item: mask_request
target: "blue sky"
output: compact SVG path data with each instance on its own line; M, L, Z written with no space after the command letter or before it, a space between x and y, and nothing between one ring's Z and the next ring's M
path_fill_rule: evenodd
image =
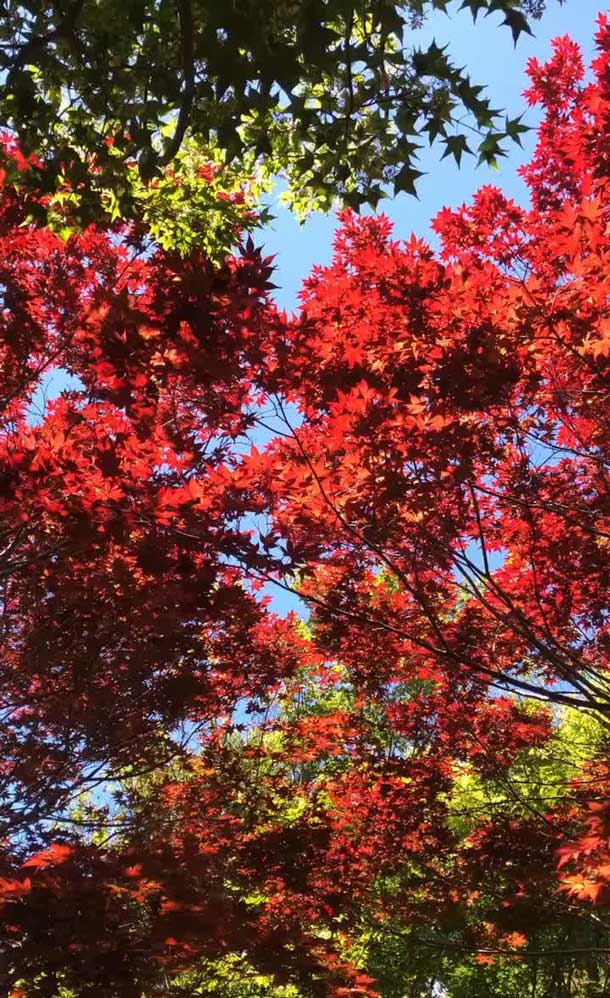
M515 49L510 31L499 27L501 19L497 14L473 24L468 11L458 12L459 3L451 4L451 17L437 12L423 30L413 34L416 45L427 46L433 37L439 45L448 44L455 63L467 66L475 83L486 83L493 106L505 108L512 118L527 110L524 123L535 126L537 119L535 112L527 109L522 94L527 85L526 64L531 55L543 61L551 54L551 40L559 35L569 34L581 45L586 61L590 62L594 52L595 21L600 10L609 9L601 0L567 0L562 6L555 0L547 0L547 10L542 20L534 24L535 37L522 34ZM394 220L396 236L407 239L412 232L424 237L431 236L430 221L442 207L462 205L483 184L494 183L510 196L523 203L528 198L525 186L517 175L518 167L529 160L535 141L535 131L523 136L523 150L511 142L507 158L500 160L500 172L482 166L475 169L476 157L465 157L459 171L452 158L438 162L439 151L426 156L423 168L430 172L418 182L419 200L404 194L395 199L381 202L380 208ZM335 218L315 214L302 227L286 209L275 207L276 220L259 237L268 252L277 255L275 282L280 286L275 296L284 308L295 309L301 283L316 262L322 264L330 261Z

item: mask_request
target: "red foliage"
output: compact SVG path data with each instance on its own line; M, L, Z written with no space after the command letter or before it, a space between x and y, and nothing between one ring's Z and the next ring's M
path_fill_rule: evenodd
M291 623L277 619L244 587L235 561L245 554L261 567L269 560L253 553L247 520L253 504L231 487L231 467L243 446L266 346L278 320L268 298L270 265L250 243L218 269L200 255L183 260L151 245L145 231L91 229L66 241L28 222L29 198L7 185L0 195L0 548L2 659L0 666L0 830L5 849L1 881L0 981L7 992L15 982L43 975L40 993L57 994L58 980L77 981L81 994L138 994L163 963L180 968L198 956L261 940L249 926L247 912L226 892L209 895L214 872L170 851L161 839L147 843L145 829L121 833L121 845L93 846L87 831L122 818L111 797L118 781L148 774L186 757L188 738L233 712L239 702L260 698L302 663L302 650ZM58 369L78 379L40 414L47 374ZM82 819L74 814L74 804L86 807Z
M457 774L502 781L520 751L543 745L553 732L550 712L507 696L509 691L607 713L610 592L610 283L610 28L601 21L595 81L583 85L580 55L569 39L560 40L548 66L532 65L529 99L546 107L538 150L524 173L533 197L528 209L485 187L470 205L438 215L439 255L421 240L394 241L388 219L344 215L333 262L306 281L298 318L281 318L268 298L271 265L250 243L218 269L199 254L183 260L148 244L145 231L88 231L66 242L28 223L28 202L9 186L0 197L0 560L3 655L0 664L0 783L2 948L14 958L0 976L8 991L29 975L50 996L60 979L83 995L142 995L160 971L172 973L204 957L244 950L255 964L322 995L374 993L375 982L346 959L352 932L396 918L410 926L465 926L470 947L522 949L528 930L550 919L555 853L575 817L564 811L486 818L461 842L450 819L450 795ZM576 893L605 901L608 875L606 803L589 820L588 837L563 855L588 875ZM297 590L311 608L310 636L272 615L253 590L270 579ZM45 373L57 367L79 379L34 422L31 410ZM274 405L278 432L262 450L252 445L250 431ZM86 815L109 827L122 814L120 836L93 843ZM491 883L495 901L474 929L467 916ZM294 707L310 682L320 696L311 709ZM255 733L245 730L248 713L264 716Z
M609 437L608 296L610 172L607 130L610 29L601 21L596 82L581 87L580 54L569 39L558 40L554 57L546 67L532 65L531 99L548 107L533 164L522 171L532 190L532 208L522 208L491 187L482 189L469 207L442 211L434 223L442 243L440 258L421 240L393 241L388 219L344 215L331 266L317 269L304 288L302 314L277 344L273 387L300 411L299 421L284 418L285 435L245 465L273 508L275 533L289 543L295 565L305 568L304 594L328 640L343 643L345 628L358 626L400 650L406 662L424 659L432 670L555 700L603 709L607 705L608 601L610 566L608 489ZM391 593L377 586L380 572L392 580Z

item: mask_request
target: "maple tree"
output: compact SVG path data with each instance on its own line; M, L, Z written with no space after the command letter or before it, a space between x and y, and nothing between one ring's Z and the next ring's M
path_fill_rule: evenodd
M187 233L181 253L159 244L163 228L155 213L62 236L35 222L50 195L1 177L0 437L1 582L0 982L18 998L122 998L214 992L304 998L414 995L532 994L536 997L602 995L608 990L608 594L608 356L610 25L601 18L593 80L587 83L578 47L561 38L548 65L531 64L529 100L545 107L538 149L524 173L532 195L527 209L487 186L465 207L438 216L439 253L417 238L400 244L384 218L344 215L333 262L306 281L298 316L282 316L272 302L272 264L244 236L253 208L236 194L224 219L239 250L212 260ZM271 584L295 591L309 610L308 620L274 615L263 587ZM49 371L70 373L70 386L38 412ZM196 175L210 203L227 198L212 169ZM37 165L6 139L5 154L26 175Z
M67 240L31 221L31 197L5 179L0 202L0 239L2 243L1 385L2 647L0 690L2 760L0 799L2 916L0 978L6 993L25 977L30 993L54 995L75 976L83 994L138 994L165 961L184 961L189 941L171 926L191 910L209 949L226 947L234 925L242 938L249 922L229 889L215 900L208 896L219 860L196 866L192 876L206 900L197 905L197 887L181 888L190 864L177 853L164 874L170 886L156 888L168 845L157 838L147 851L143 833L112 847L114 813L111 805L98 840L87 832L101 825L91 812L123 783L177 762L197 733L231 712L242 698L255 698L294 668L298 650L287 625L271 616L241 584L233 560L248 547L239 498L227 493L226 460L250 427L252 388L274 320L268 314L269 265L250 243L218 267L199 251L185 258L156 246L144 224L88 230ZM55 368L71 373L73 386L39 411L46 376ZM6 152L30 164L8 143ZM200 927L217 921L214 934Z
M388 219L344 214L332 265L317 269L304 286L301 312L278 341L269 371L267 403L282 430L260 455L257 451L233 472L236 486L267 497L270 512L263 545L282 544L287 564L268 574L244 563L245 572L297 592L309 607L315 643L324 659L345 664L363 709L381 708L389 731L403 750L378 769L370 745L357 765L359 725L341 709L310 728L312 751L348 743L352 767L328 789L349 829L359 828L345 864L330 862L353 899L360 875L378 891L386 860L396 875L407 844L400 836L414 833L423 886L395 890L402 918L417 925L414 898L427 899L437 921L451 891L445 878L435 898L434 856L448 860L452 847L442 809L461 759L490 779L527 744L545 744L544 717L523 716L522 698L595 715L605 728L608 715L608 356L608 134L610 29L601 17L593 82L586 82L580 51L569 38L560 39L547 66L531 62L529 101L543 105L545 116L533 162L521 171L531 191L531 207L521 207L494 188L483 188L468 207L440 212L434 224L442 246L438 255L422 240L394 241ZM492 962L505 951L500 928L512 924L518 950L532 933L532 910L553 882L557 849L562 859L564 888L581 901L606 902L609 879L607 838L607 744L601 740L598 757L579 774L564 803L513 820L496 814L473 830L461 868L473 893L504 897L505 915L492 907L467 944ZM595 801L584 837L561 847L586 813L587 795ZM428 686L427 695L392 703L404 683ZM575 947L574 953L607 952L607 937ZM404 756L424 744L423 775ZM426 844L427 806L432 806L434 837ZM417 806L400 782L404 777L416 796ZM488 922L493 933L486 949L483 930ZM349 838L340 821L333 835ZM417 831L408 823L418 811Z
M567 38L557 43L554 59L544 68L532 63L530 101L544 103L546 115L534 161L521 172L531 188L532 208L522 208L494 188L482 188L469 207L442 211L433 224L443 245L439 256L422 240L393 241L387 218L345 215L331 266L317 269L304 286L301 315L277 342L268 395L284 432L235 472L235 483L266 490L272 514L271 528L291 549L294 568L302 571L298 591L339 645L344 627L357 629L360 644L373 640L399 649L412 668L438 669L456 678L463 672L482 683L604 713L608 708L606 595L609 565L606 515L608 332L607 301L607 194L604 72L607 40L603 22L596 84L582 86L583 68L578 49ZM292 420L286 404L299 411Z
M608 919L564 900L557 891L555 848L570 825L574 773L603 747L603 725L591 720L587 726L578 712L561 709L552 734L545 726L546 712L536 707L517 713L512 704L513 741L510 756L497 756L498 742L505 739L508 702L462 703L459 691L433 691L417 681L395 683L388 689L363 693L364 675L345 666L320 664L320 675L310 672L291 679L279 721L272 722L258 750L277 766L291 766L296 787L290 813L294 819L307 816L312 798L316 801L315 821L329 825L329 852L319 859L312 883L333 887L335 943L374 979L369 985L383 996L448 994L456 998L483 994L600 995L607 983ZM590 790L589 781L581 780L580 795ZM450 702L438 708L444 692Z
M42 164L35 180L49 194L68 185L79 196L79 217L85 221L98 220L109 194L126 214L134 212L129 163L136 163L144 181L174 160L186 138L213 145L250 171L255 161L263 162L269 174L282 173L288 177L297 210L331 206L337 196L347 204L376 203L386 189L413 191L417 176L419 138L435 140L458 162L471 149L489 163L504 151L503 141L517 141L525 126L517 119L501 120L500 113L443 46L418 47L411 34L436 11L450 12L449 0L413 0L375 4L362 0L277 0L225 3L214 0L179 0L175 3L98 0L6 3L0 22L0 125L12 129L25 151L39 155ZM474 16L497 14L516 41L544 11L544 0L464 0L461 6Z

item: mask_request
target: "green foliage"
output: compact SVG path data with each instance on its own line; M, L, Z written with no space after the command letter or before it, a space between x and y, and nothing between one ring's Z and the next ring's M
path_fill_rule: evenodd
M261 197L272 185L264 180L252 157L242 164L228 164L224 153L212 147L203 147L187 139L172 164L151 181L144 181L135 164L127 167L121 190L99 187L95 174L91 177L92 190L99 199L99 210L110 223L119 222L126 216L145 225L151 237L166 250L186 256L195 250L203 251L213 262L220 263L234 247L240 234L250 231L269 220L269 211L261 205ZM68 238L77 230L82 219L83 200L80 194L72 189L68 176L61 174L59 187L50 200L46 213L46 223L64 238ZM22 186L27 180L11 165L11 181ZM121 154L111 147L110 154L120 158Z
M261 195L272 186L257 175L255 164L251 161L246 167L229 165L221 152L211 148L203 150L190 141L181 149L173 168L167 169L162 176L151 183L144 183L135 169L131 173L133 199L153 237L166 250L176 250L182 255L187 255L196 249L203 250L210 259L216 262L221 261L234 246L237 232L251 230L269 220L268 210L259 207Z
M217 998L298 998L302 994L295 985L277 983L271 974L262 974L252 967L245 958L235 954L216 960L202 961L201 965L177 977L172 983L170 995L192 998L199 995Z
M560 805L570 791L570 783L577 778L584 764L595 757L603 746L605 735L604 729L598 718L567 707L555 708L555 725L553 737L544 745L522 751L508 773L503 773L501 778L484 780L466 766L462 774L456 776L453 795L449 803L452 829L462 837L467 836L482 817L493 816L498 813L522 816L545 813ZM533 701L527 708L533 712L540 708Z
M504 152L502 141L519 139L516 122L502 123L483 91L452 59L448 48L433 43L425 49L412 46L411 31L435 11L451 12L448 0L413 0L375 4L362 0L213 0L73 0L69 3L30 1L6 4L0 27L0 124L15 132L26 155L35 154L44 162L35 179L51 195L67 183L77 198L82 221L96 220L111 191L114 212L129 216L134 206L133 165L144 183L159 177L189 134L204 148L218 147L223 163L260 161L267 177L283 173L289 180L287 199L301 216L314 207L326 209L338 199L348 205L375 204L389 191L414 193L418 176L417 155L423 141L440 141L457 162L470 149L491 164ZM544 10L541 0L467 0L461 5L473 15L498 13L516 40ZM183 224L178 222L178 242L184 240Z

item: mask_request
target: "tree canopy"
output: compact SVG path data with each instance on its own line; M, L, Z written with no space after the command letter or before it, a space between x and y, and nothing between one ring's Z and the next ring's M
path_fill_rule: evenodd
M80 219L94 220L110 199L128 214L132 211L130 164L136 164L141 178L148 181L174 160L186 136L224 152L229 163L238 160L246 170L261 160L268 175L282 172L288 177L296 210L305 211L312 206L329 207L338 198L347 205L376 204L384 191L413 191L418 175L417 150L421 143L436 140L458 162L471 148L483 161L494 162L505 140L517 140L524 129L517 118L503 122L477 82L452 62L450 50L435 43L422 50L412 39L413 31L432 11L450 11L449 0L413 0L372 4L365 0L230 0L79 0L42 2L6 3L0 25L0 123L16 135L24 153L40 157L39 185L49 194L67 189L78 195ZM475 16L498 13L516 41L545 7L539 0L464 0L462 6Z
M544 110L537 149L523 172L532 200L523 208L492 187L437 217L438 251L421 239L397 240L387 218L343 212L333 260L306 280L297 315L284 315L273 301L273 265L251 240L255 199L187 147L183 178L169 172L140 196L151 199L132 221L108 217L66 234L40 222L50 202L34 158L6 137L0 195L0 984L10 998L142 998L220 994L233 998L482 998L603 998L610 989L609 640L610 143L610 20L602 16L591 77L571 39L558 39L549 63L531 62L528 100ZM281 617L270 606L270 587L297 593L305 610ZM200 212L220 212L223 238L207 246ZM71 379L59 396L45 399L53 371Z

